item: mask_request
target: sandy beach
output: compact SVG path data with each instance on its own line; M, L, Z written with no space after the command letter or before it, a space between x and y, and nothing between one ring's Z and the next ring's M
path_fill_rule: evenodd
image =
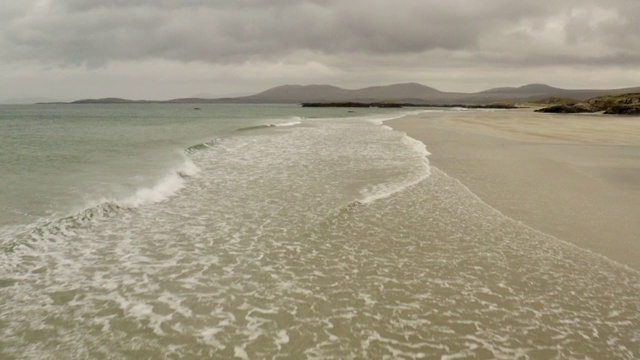
M508 216L536 229L640 271L640 163L640 118L599 115L562 115L534 113L530 108L506 111L468 111L435 113L429 112L388 122L394 129L403 131L426 144L431 165L458 179L486 203Z

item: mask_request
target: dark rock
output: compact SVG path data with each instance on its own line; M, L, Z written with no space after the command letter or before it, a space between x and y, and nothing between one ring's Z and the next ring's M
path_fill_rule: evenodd
M416 106L411 104L403 104L387 102L361 103L359 102L328 102L324 103L302 103L302 107L335 107L358 108L369 108L373 107L382 108L400 108L404 106Z
M572 104L556 105L541 109L535 110L536 112L553 113L592 113L600 110L596 108L587 103L579 103L577 104Z
M573 105L569 104L561 105L557 105L537 110L538 112L557 113L590 113L602 111L606 114L633 115L640 115L640 93L630 93L628 94L601 96L590 99L585 102Z
M634 104L627 104L615 105L607 109L604 113L605 114L628 115L640 115L640 104L636 103Z

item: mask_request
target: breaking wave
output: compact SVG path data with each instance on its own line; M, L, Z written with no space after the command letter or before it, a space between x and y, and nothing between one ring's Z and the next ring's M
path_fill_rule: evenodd
M273 127L285 127L298 125L302 123L302 117L295 116L290 118L285 120L286 119L274 120L279 122L275 122L266 124L255 125L244 127L238 128L237 131L244 131L261 129Z
M220 141L220 139L212 139L212 140L202 143L191 146L185 149L185 153L187 154L191 154L197 151L205 150L212 147Z
M59 218L45 218L31 224L19 228L8 236L10 240L0 245L1 249L10 253L16 246L23 245L31 247L31 243L42 241L54 242L75 234L75 230L89 226L99 220L111 217L122 212L141 206L148 205L166 200L183 188L186 179L197 174L200 170L191 160L185 157L184 162L179 166L170 170L167 174L154 185L137 189L132 195L119 199L108 199L104 198L97 203L76 213Z
M185 158L185 160L181 166L172 170L163 178L153 186L149 188L143 188L139 189L132 195L124 199L115 202L125 207L131 208L160 202L168 198L184 187L184 183L186 178L193 176L201 170L190 160Z

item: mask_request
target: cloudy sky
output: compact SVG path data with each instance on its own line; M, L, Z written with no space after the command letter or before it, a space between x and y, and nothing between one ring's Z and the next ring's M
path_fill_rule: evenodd
M1 0L0 5L0 98L23 97L47 97L61 99L115 96L130 98L161 99L190 96L203 92L218 96L254 93L281 84L331 84L348 88L404 82L419 82L442 90L471 92L499 86L517 86L535 82L568 88L606 88L640 86L640 1L636 0L32 0Z

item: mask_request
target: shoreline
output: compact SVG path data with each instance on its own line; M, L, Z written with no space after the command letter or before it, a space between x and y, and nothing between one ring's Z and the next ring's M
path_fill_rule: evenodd
M640 212L640 119L602 115L559 115L534 113L532 108L502 111L469 111L427 112L385 122L390 127L424 143L431 154L428 158L431 165L457 179L482 200L502 213L535 229L640 271L640 223L636 220Z

